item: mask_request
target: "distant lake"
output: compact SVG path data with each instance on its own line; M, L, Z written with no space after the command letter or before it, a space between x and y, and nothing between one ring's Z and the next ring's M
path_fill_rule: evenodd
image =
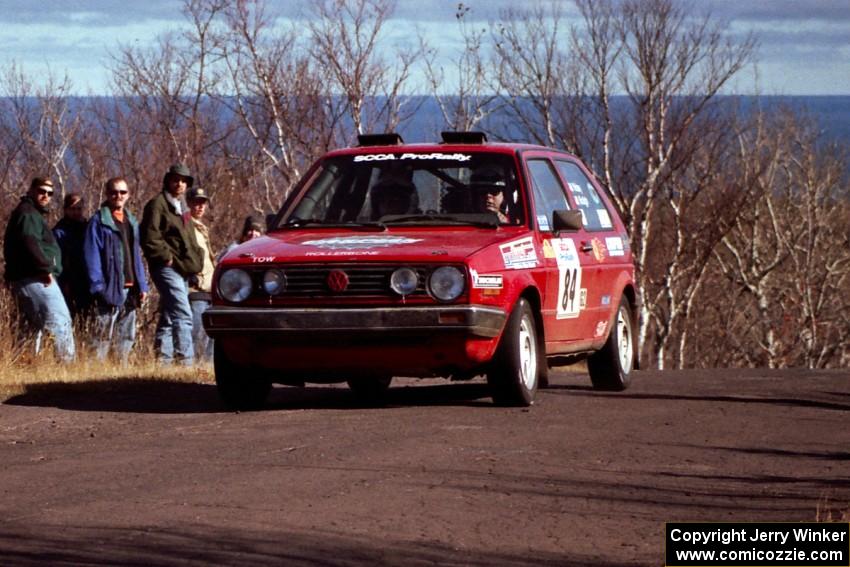
M726 95L717 98L722 102L727 100L729 104L739 104L742 109L759 107L767 109L776 109L787 107L799 112L808 114L816 120L822 129L824 141L838 141L850 146L850 95L844 96L764 96L760 97L737 95ZM439 141L439 132L446 129L436 101L430 96L412 96L406 103L407 108L419 108L413 117L398 129L406 142L424 142ZM90 97L70 97L69 105L72 112L86 105ZM628 102L625 96L614 96L612 100L612 108L622 107ZM489 118L495 125L504 123L505 118L496 115ZM522 142L531 140L513 139L511 141ZM487 130L486 122L480 127Z
M758 106L767 110L785 107L810 115L817 121L822 129L824 141L838 141L850 145L850 96L765 96L759 97L736 95L718 97L721 101L726 100L731 104L739 103L744 110ZM424 100L417 100L421 105L416 115L399 130L406 142L424 142L436 140L435 133L441 131L442 117L435 101L429 97L424 97ZM613 97L612 106L622 105L628 102L624 96Z

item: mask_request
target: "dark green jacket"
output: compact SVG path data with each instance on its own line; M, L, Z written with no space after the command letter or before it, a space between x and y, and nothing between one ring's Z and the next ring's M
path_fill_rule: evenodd
M46 210L41 209L30 196L24 196L12 213L6 227L4 240L5 276L6 281L12 282L31 277L43 276L49 273L58 278L62 270L61 250L46 220Z
M140 232L141 245L146 259L151 267L161 267L172 260L172 267L184 277L201 272L203 267L203 251L197 243L193 227L188 211L180 216L166 198L163 191L147 203L144 209Z

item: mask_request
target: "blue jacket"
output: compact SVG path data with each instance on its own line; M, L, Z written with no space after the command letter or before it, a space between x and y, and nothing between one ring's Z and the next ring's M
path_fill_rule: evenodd
M88 224L84 241L84 253L92 296L100 298L111 306L123 306L124 274L123 246L120 232L114 221L110 209L104 205L97 211ZM142 262L138 223L133 215L125 209L125 218L130 224L133 234L133 264L136 277L132 291L132 296L149 290Z

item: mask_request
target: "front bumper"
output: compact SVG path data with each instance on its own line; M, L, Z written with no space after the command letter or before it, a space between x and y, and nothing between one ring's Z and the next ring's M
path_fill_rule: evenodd
M464 305L458 306L394 307L380 308L269 308L214 306L203 313L203 324L207 334L213 337L241 334L262 334L289 335L303 338L307 335L377 337L383 334L400 335L432 335L436 333L459 333L474 337L491 338L498 337L504 326L507 315L503 310L486 306Z

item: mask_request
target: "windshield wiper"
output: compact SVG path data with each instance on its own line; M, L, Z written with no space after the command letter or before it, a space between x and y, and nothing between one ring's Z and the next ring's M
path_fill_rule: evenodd
M355 221L339 222L327 222L322 219L316 218L304 219L294 218L288 220L283 227L295 228L316 225L331 228L367 228L372 229L376 228L382 231L387 230L386 224L376 221L367 221L359 222Z
M323 225L324 223L323 219L315 218L304 219L298 218L290 218L284 223L283 227L297 227L309 225Z
M387 230L387 227L385 223L378 221L350 221L342 223L335 223L328 226L351 228L353 227L372 228L377 228L383 231Z
M382 222L388 225L397 224L406 224L423 223L427 224L438 223L444 223L456 225L468 225L489 228L497 228L500 224L498 219L495 215L487 214L464 215L462 218L456 215L436 214L420 214L418 215L388 215L382 218Z

